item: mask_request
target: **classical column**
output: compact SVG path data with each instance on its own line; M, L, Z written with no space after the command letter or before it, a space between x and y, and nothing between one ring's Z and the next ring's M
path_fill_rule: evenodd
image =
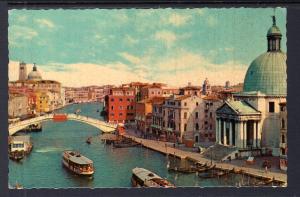
M218 126L219 124L218 129L218 135L219 137L218 136L219 142L220 145L221 143L221 131L222 133L221 128L221 120L219 117L218 122Z
M232 145L232 121L230 121L229 124L230 124L229 135L229 145Z
M257 127L257 147L260 148L261 146L261 136L262 138L261 134L262 130L261 132L260 122L258 121L256 125Z
M216 130L215 134L216 138L216 143L219 143L219 136L218 131L219 133L218 128L219 128L218 121L219 121L216 117Z
M247 146L247 121L245 121L244 124L244 148L248 147Z
M257 146L257 123L255 120L253 123L253 142L252 146L256 148Z
M240 142L241 144L241 134L240 130L241 126L240 127L240 122L236 121L235 124L235 146L237 147L241 147Z
M223 139L224 145L227 145L226 134L226 120L224 120L223 131Z

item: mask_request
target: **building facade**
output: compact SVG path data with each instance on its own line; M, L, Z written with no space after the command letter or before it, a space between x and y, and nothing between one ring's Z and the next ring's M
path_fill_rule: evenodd
M284 170L285 172L287 169L288 163L287 150L288 152L287 139L287 113L286 102L284 102L279 104L280 106L280 143L280 169Z
M107 114L106 118L108 122L119 123L125 123L134 122L135 118L135 90L132 88L126 88L122 87L120 88L113 88L110 90L110 94L105 97L105 106L106 114Z
M28 114L29 111L28 100L27 96L23 94L9 94L8 105L8 114L9 118L14 118L21 117Z

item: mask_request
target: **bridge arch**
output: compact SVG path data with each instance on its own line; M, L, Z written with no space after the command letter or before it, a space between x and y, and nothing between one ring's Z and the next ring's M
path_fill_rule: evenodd
M117 127L117 124L113 124L109 123L96 119L85 116L73 114L65 114L67 118L67 120L71 120L81 122L87 124L88 124L97 128L103 132L106 133L115 131ZM9 124L9 135L13 135L19 131L29 126L30 125L39 123L51 120L53 120L54 114L49 114L45 115L26 120L15 123Z

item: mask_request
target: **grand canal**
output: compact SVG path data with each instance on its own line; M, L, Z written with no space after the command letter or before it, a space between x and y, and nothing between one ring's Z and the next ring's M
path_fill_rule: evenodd
M34 147L30 155L26 157L20 162L9 161L9 184L14 185L17 183L23 184L24 188L59 188L82 187L89 187L93 188L102 187L131 187L130 181L132 168L137 167L142 167L150 170L169 180L177 186L199 186L203 187L210 186L234 186L243 179L243 182L249 180L249 177L245 178L240 175L229 175L223 178L207 179L201 179L194 174L180 174L172 173L167 171L167 158L162 154L140 147L115 149L108 145L104 145L99 138L100 131L92 126L74 121L60 122L55 122L49 121L43 123L43 132L30 133ZM63 151L68 149L77 150L84 155L93 160L96 171L93 179L83 177L79 177L71 173L61 166L61 155ZM81 110L81 114L100 119L102 118L97 111L97 109L102 109L101 103L91 103L89 104L80 104L68 106L58 111L65 113L72 113L79 109ZM92 135L92 144L88 145L85 140ZM18 135L23 135L23 133L18 133Z

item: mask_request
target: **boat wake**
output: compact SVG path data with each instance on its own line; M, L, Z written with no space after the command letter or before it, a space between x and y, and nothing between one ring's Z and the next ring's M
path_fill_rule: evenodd
M57 147L46 147L44 148L43 148L35 150L35 152L41 153L54 152L61 152L69 148Z

